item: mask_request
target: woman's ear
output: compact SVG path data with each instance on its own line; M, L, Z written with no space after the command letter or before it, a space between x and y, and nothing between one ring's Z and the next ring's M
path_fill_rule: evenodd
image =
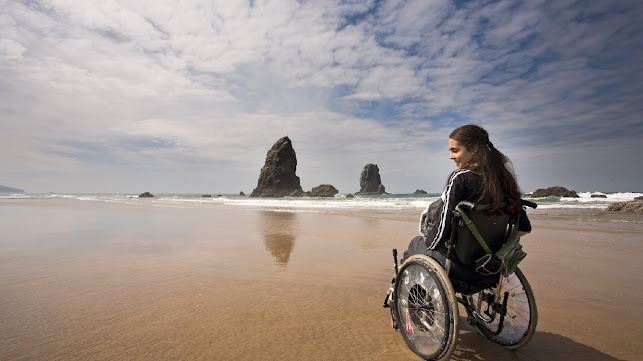
M471 151L472 154L477 154L477 153L479 149L478 145L473 145Z

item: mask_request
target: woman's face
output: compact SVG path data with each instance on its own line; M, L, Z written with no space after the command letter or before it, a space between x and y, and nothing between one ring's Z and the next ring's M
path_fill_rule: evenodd
M465 147L455 140L450 138L449 141L450 159L454 160L458 169L462 169L466 167L473 157L475 153L470 151Z

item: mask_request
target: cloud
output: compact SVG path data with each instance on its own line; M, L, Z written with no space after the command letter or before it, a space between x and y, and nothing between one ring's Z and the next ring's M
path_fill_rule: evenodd
M634 191L641 174L615 162L623 153L615 144L627 146L634 164L643 160L633 149L642 132L643 50L641 46L643 5L636 1L533 1L522 3L507 1L305 1L283 0L229 1L111 1L92 2L44 1L4 1L0 22L0 162L11 184L40 189L54 181L61 190L71 178L95 179L88 173L114 175L113 190L160 179L167 191L189 191L188 186L235 192L241 182L247 190L254 185L268 148L280 137L290 135L299 157L299 174L306 189L326 181L345 191L354 191L361 168L367 163L379 163L387 189L402 192L422 188L438 192L452 166L444 149L450 129L470 121L488 127L494 142L513 159L527 189L552 185L559 179L586 185L589 176L573 177L580 170L559 154L574 154L575 163L587 167L594 158L611 163L610 170L628 175L620 184L604 183L597 174L596 190L602 186ZM159 177L173 172L197 179L189 182L176 177Z

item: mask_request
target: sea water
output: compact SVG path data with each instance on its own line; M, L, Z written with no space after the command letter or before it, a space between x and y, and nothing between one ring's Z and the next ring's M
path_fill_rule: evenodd
M303 212L369 214L401 215L405 217L417 216L434 201L439 198L441 194L419 194L356 195L352 198L340 193L334 197L305 197L259 198L228 194L219 194L205 197L201 194L158 193L152 198L138 198L138 194L103 194L97 193L83 194L22 193L20 194L0 194L0 199L73 199L81 201L104 202L112 202L137 205L143 204L152 207L176 207L180 208L227 207L266 210ZM643 196L643 193L616 193L580 192L578 198L562 197L530 198L538 205L537 209L528 209L528 214L553 216L557 217L588 218L594 219L609 216L611 220L641 223L643 218L637 214L625 214L625 212L609 212L605 209L611 203L627 201ZM596 194L604 195L607 198L591 197Z

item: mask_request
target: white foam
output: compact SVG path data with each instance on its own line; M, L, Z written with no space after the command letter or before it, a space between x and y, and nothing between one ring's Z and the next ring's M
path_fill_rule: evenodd
M407 210L420 212L436 200L438 196L391 195L379 196L356 196L350 199L341 194L331 198L255 198L233 195L227 195L212 197L202 197L197 194L159 194L152 198L140 198L133 194L26 194L0 195L0 199L6 198L75 199L83 201L90 201L145 205L157 207L177 207L184 208L217 207L226 206L257 209L310 211L357 210L377 209L382 210ZM538 209L605 209L608 204L621 201L627 201L643 195L642 193L616 193L582 192L579 198L555 197L533 199L538 205ZM605 194L607 198L592 198L591 194Z
M26 193L0 193L0 199L23 199L34 198L34 196Z
M637 197L643 196L643 193L624 192L616 193L589 192L582 192L578 194L580 198L588 198L594 200L608 200L609 202L626 201L633 200ZM602 198L594 197L596 198L591 198L592 195L605 195L607 198Z

